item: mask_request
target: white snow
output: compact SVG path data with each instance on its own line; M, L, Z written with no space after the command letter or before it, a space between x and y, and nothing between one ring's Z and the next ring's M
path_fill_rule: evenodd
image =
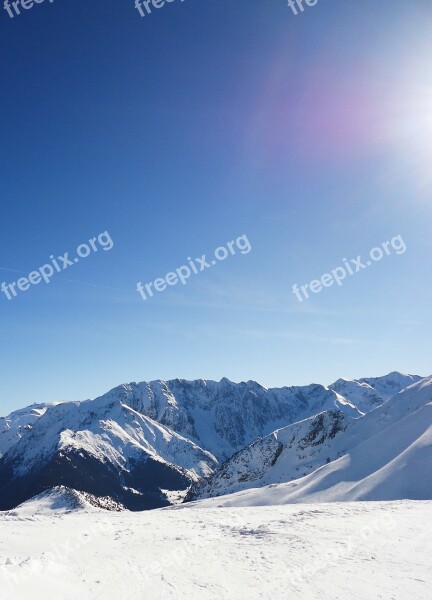
M29 430L32 426L40 417L44 415L48 408L59 403L45 403L43 404L35 404L15 411L6 417L0 417L0 457L4 454L15 444L20 440L25 431Z
M68 514L30 515L28 503L24 513L20 507L11 513L0 513L0 600L343 600L430 600L432 585L432 502L409 501L378 503L356 503L236 508L213 508L205 501L183 507L137 513L124 512L118 513L80 511Z
M187 470L193 479L210 474L213 466L218 462L210 453L200 448L193 442L134 410L117 399L102 397L92 401L62 403L52 407L40 418L35 421L32 428L10 450L8 456L17 461L16 473L24 474L35 465L40 464L56 451L66 448L81 450L98 459L107 461L120 468L126 464L128 458L145 454L161 462L176 464Z
M350 401L364 414L379 406L396 394L407 387L417 382L422 378L416 375L407 375L397 372L393 372L385 376L373 378L364 378L357 380L348 380L341 378L329 386L333 391L337 392Z
M111 497L97 497L91 494L85 492L81 492L64 486L56 486L56 487L45 491L18 506L17 508L6 512L0 512L0 515L14 516L31 520L36 516L47 515L53 515L57 516L63 514L82 510L100 512L100 509L115 511L125 510L124 506L116 502Z

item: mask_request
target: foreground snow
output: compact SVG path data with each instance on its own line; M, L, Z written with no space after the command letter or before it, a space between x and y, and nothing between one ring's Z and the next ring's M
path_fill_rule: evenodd
M0 600L87 600L131 600L142 599L163 600L252 599L345 600L349 598L396 600L430 600L432 585L432 502L400 501L396 502L327 504L231 508L211 507L218 499L168 509L139 513L111 513L97 509L58 513L44 510L43 499L38 499L37 515L29 504L8 513L0 513Z

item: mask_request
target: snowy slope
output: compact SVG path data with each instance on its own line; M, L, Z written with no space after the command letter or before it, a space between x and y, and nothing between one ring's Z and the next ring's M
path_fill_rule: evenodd
M194 481L211 473L216 464L215 458L192 442L116 400L101 398L97 400L78 403L65 403L50 408L0 460L0 510L9 509L50 487L64 485L100 496L109 496L131 508L148 508L168 504L161 489L169 491L185 489Z
M207 481L192 487L186 499L191 500L223 495L251 488L266 486L270 484L290 481L306 475L326 463L339 457L342 453L339 446L334 443L336 436L340 436L352 420L339 411L327 411L316 416L275 431L271 434L248 445L223 464Z
M96 513L81 510L70 514L33 516L0 514L0 597L5 600L261 600L430 600L432 585L432 502L355 503L223 509L205 508L206 501L182 508L158 510L142 513L100 511Z
M364 414L383 404L388 398L384 395L380 393L369 384L355 380L351 380L340 379L330 385L330 388L340 394L351 402Z
M54 406L56 403L45 403L43 404L34 404L28 407L16 411L5 417L0 417L0 457L8 451L13 445L19 441L25 431L30 429L37 419L43 415L50 406Z
M349 422L344 430L330 440L331 450L326 448L325 453L342 456L328 464L321 459L322 466L306 476L291 482L254 489L266 483L281 472L287 481L297 459L290 446L280 452L276 464L280 461L280 465L265 469L259 478L242 481L238 478L239 465L230 465L229 472L234 474L234 481L229 481L224 493L234 489L249 489L213 501L219 506L241 506L309 502L327 502L361 500L432 499L432 377L424 379L402 391L384 405L360 419ZM223 476L219 470L198 496L223 494Z
M81 511L92 511L97 512L101 509L112 511L120 511L125 509L122 505L113 501L110 497L99 497L62 486L57 486L41 493L20 505L13 510L5 513L9 516L15 516L21 518L25 517L30 518L42 515L59 515L72 512Z

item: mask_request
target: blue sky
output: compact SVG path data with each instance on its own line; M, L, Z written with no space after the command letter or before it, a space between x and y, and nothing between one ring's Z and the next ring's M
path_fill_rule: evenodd
M1 414L33 402L93 398L122 382L175 377L244 380L254 379L267 386L295 385L382 374L394 370L427 374L431 373L432 139L432 8L427 0L324 0L295 17L284 1L176 1L141 19L131 0L57 0L36 6L11 20L3 10L0 16L1 109L0 182L0 278L8 283L36 269L107 229L115 245L109 252L98 252L10 301L0 293L1 357ZM144 303L136 291L136 282L150 282L183 265L187 256L200 256L246 233L253 251L235 256ZM299 304L291 286L304 284L399 234L403 236L408 251L391 256Z

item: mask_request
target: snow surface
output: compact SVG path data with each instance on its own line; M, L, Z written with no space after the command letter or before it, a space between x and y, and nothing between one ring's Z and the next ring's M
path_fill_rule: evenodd
M192 505L140 513L95 511L80 511L32 516L28 504L9 513L0 513L0 600L264 600L430 600L432 585L432 502L357 503L236 508L208 508L208 500Z

